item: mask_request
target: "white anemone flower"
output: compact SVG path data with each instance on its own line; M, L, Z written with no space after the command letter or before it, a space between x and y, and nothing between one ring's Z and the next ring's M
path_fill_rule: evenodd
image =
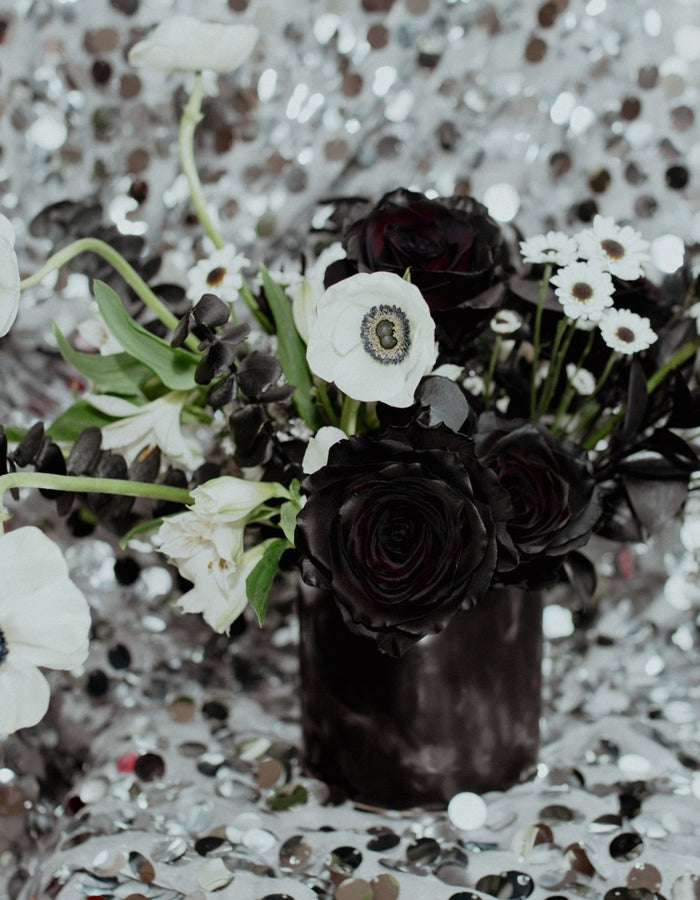
M341 391L357 401L381 401L396 407L407 407L413 403L415 390L422 377L431 371L437 358L434 334L434 324L427 305L419 289L399 276L389 272L358 273L331 286L319 300L315 319L311 327L307 349L307 359L312 372L329 382L334 382Z
M614 309L608 311L600 321L599 326L602 338L608 347L621 353L628 355L645 350L655 342L658 337L651 327L650 320L626 309Z
M576 240L562 232L550 231L545 234L537 235L520 242L520 250L525 263L536 263L566 266L576 261L578 257L578 246Z
M326 465L328 461L329 450L333 445L347 437L343 430L334 426L321 426L315 436L309 440L302 462L302 469L305 474L312 474Z
M591 396L595 390L596 380L593 374L589 371L583 368L578 367L573 363L569 363L566 367L567 376L571 385L579 396Z
M186 437L179 420L187 397L187 392L171 391L156 399L143 405L138 405L122 398L105 394L87 394L83 397L92 407L118 420L101 427L103 449L119 451L130 463L148 444L154 444L173 461L192 469L201 463L202 457L201 447L194 437Z
M20 277L17 257L14 249L15 239L15 232L9 220L4 215L0 214L0 336L7 334L15 320L19 308L20 288Z
M47 711L50 694L48 682L38 667L69 670L82 664L87 657L90 616L88 604L83 594L69 578L66 563L57 545L35 526L25 526L0 536L0 577L5 586L0 595L0 735L12 733L18 729L35 725Z
M196 303L204 294L212 293L227 302L233 302L238 296L239 292L243 285L243 279L242 270L251 263L248 258L237 252L234 244L228 244L223 247L214 251L205 259L200 260L187 273L188 280L187 297Z
M579 255L598 264L602 269L623 280L635 280L644 274L642 263L649 259L648 251L649 243L635 230L630 226L618 226L613 218L596 215L593 220L592 227L581 232L578 236Z
M550 280L555 286L555 292L567 316L572 319L583 319L598 321L606 308L612 306L614 287L610 275L593 263L577 262L560 269Z
M228 633L233 622L243 611L247 603L246 580L262 556L270 541L261 542L246 552L243 547L244 526L234 523L215 522L190 510L165 519L155 538L155 542L183 576L194 585L175 602L185 612L202 614L205 621L217 632Z
M146 39L135 44L129 52L129 64L139 67L145 66L169 72L177 71L188 72L211 70L222 73L234 71L252 55L259 33L255 26L240 24L229 25L215 22L202 22L188 15L175 15L162 21Z
M330 245L321 252L315 262L307 267L304 278L288 292L292 298L293 316L296 328L303 340L307 343L310 330L316 315L317 304L325 289L324 284L325 271L330 264L346 257L346 252L340 243L336 242Z

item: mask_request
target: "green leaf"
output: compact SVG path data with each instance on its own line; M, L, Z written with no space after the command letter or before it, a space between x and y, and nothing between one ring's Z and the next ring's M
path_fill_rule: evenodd
M112 393L132 396L139 393L139 383L151 376L151 370L127 354L123 353L103 356L99 354L87 353L75 350L66 339L54 322L53 329L62 357L81 374L102 388Z
M102 427L114 421L114 418L106 415L93 407L85 401L79 401L66 410L47 428L47 432L55 442L74 442L87 427L93 426Z
M194 372L199 361L197 357L179 348L173 348L165 341L147 331L130 317L118 295L103 282L95 281L94 286L95 297L101 314L108 328L127 353L156 373L163 383L169 388L176 390L190 390L195 387Z
M284 538L271 540L258 563L248 576L246 583L246 591L248 599L256 614L260 625L262 625L266 616L269 593L278 568L280 559L285 550L292 546L289 541Z
M278 342L278 355L287 383L296 388L293 400L299 414L313 430L317 430L319 423L316 408L312 398L312 377L306 361L306 348L295 327L291 303L282 289L270 276L266 268L261 266L264 293L273 316Z
M119 541L119 547L123 550L127 548L128 544L132 537L152 530L159 527L164 521L163 517L159 517L154 519L139 523L122 536Z
M299 510L299 506L292 501L288 501L281 506L280 511L280 526L289 543L293 545L297 514Z
M274 795L266 799L266 804L271 811L285 811L297 805L302 805L308 802L308 793L305 787L301 785L284 786Z

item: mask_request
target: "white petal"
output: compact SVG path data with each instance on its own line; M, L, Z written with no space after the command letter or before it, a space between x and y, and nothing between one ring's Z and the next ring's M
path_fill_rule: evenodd
M285 497L289 494L282 485L272 482L262 482L250 481L229 476L223 476L210 480L194 489L191 494L194 500L193 509L202 517L212 517L232 522L246 518L253 510L273 497Z
M4 215L0 213L0 237L4 238L10 245L10 246L14 248L16 239L15 229L9 219Z
M330 447L347 436L342 429L332 426L322 426L315 435L309 441L302 462L302 469L305 474L311 474L327 464Z
M107 415L119 418L141 414L150 407L150 404L138 405L122 398L106 394L88 394L83 395L83 399L96 409Z
M34 666L18 663L8 658L0 667L0 735L12 733L21 728L33 726L41 720L48 709L50 694L48 682L41 672Z
M7 334L15 320L18 311L20 294L20 278L17 257L12 245L5 236L0 236L0 336Z

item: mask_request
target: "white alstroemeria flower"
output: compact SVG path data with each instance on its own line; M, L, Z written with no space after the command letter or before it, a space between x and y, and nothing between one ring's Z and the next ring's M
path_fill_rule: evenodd
M321 252L315 262L307 267L304 278L288 292L292 298L292 304L293 316L296 328L303 340L307 343L311 327L316 315L317 304L325 289L324 284L325 271L331 263L346 258L346 252L340 243L336 242L330 245Z
M20 275L17 257L14 249L15 239L14 229L9 220L4 215L0 214L0 336L7 334L15 320L18 311L20 292Z
M339 441L347 438L346 434L342 429L332 426L321 426L315 436L310 439L302 461L302 469L305 474L311 474L327 465L329 451L332 446Z
M146 66L169 72L177 71L192 72L211 70L222 73L234 71L251 56L258 38L258 31L255 26L238 24L230 25L213 22L202 22L188 15L175 15L162 21L146 39L135 44L129 52L129 63L134 66Z
M71 669L83 663L87 657L90 616L88 604L83 594L69 578L66 563L57 545L36 527L26 526L0 536L0 574L4 587L0 595L0 735L12 733L18 729L34 725L45 715L49 702L50 690L47 680L38 668Z
M218 522L240 523L245 522L254 510L272 498L289 498L289 492L281 485L274 482L252 481L229 476L222 476L210 480L190 491L194 502L190 508L198 515L211 521Z
M419 289L396 274L386 272L356 274L331 286L319 300L307 347L307 359L312 372L329 382L333 381L339 389L357 401L381 401L396 407L407 407L413 403L414 392L421 378L433 369L437 356L434 335L434 324L427 305Z
M545 234L537 235L520 242L520 249L524 262L566 266L576 261L578 257L578 246L576 240L562 232L550 231Z
M178 569L182 576L194 584L175 603L186 612L202 614L206 622L216 631L228 633L232 623L243 611L247 603L246 579L262 556L270 541L263 542L244 552L243 547L244 527L233 523L217 523L190 510L164 520L154 540L158 547Z
M551 279L551 283L555 285L555 292L567 316L572 319L586 319L598 321L606 308L612 306L614 289L610 275L602 271L599 266L591 263L576 262L559 270Z
M580 396L591 396L595 390L596 380L592 373L584 368L580 368L573 363L569 363L566 367L567 376L571 385Z
M248 258L237 252L234 244L228 244L223 247L215 250L205 259L200 260L187 273L188 280L187 297L196 303L204 294L212 293L227 302L232 302L237 299L240 290L244 283L242 271L251 262Z
M142 406L118 397L106 394L85 394L84 399L94 408L118 420L101 427L103 449L120 451L130 463L146 445L156 444L166 456L189 469L195 468L202 460L201 448L196 440L185 436L180 423L181 414L188 395L184 392L172 391Z
M613 218L596 215L593 220L592 227L581 232L578 236L579 253L581 257L598 264L602 269L623 280L635 280L645 274L641 263L649 259L648 251L649 243L635 230L630 226L618 226Z
M494 333L502 335L515 333L522 326L522 317L515 311L504 309L498 311L493 317L490 322L490 328Z
M96 303L90 303L91 318L83 321L76 326L77 331L81 338L89 345L98 350L101 355L111 355L123 352L123 348L110 331L100 314Z
M628 355L645 350L659 338L651 327L650 320L625 309L613 309L606 312L599 324L601 336L608 347L621 353Z

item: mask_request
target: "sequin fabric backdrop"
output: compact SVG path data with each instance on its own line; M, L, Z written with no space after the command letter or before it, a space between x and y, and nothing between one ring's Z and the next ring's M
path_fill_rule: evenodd
M264 634L250 626L229 642L168 607L171 576L146 555L138 564L101 539L77 540L59 527L46 504L31 507L66 545L72 572L90 597L95 619L91 656L84 670L55 678L53 707L44 723L4 742L0 758L0 892L16 897L206 898L216 888L221 897L363 900L574 896L685 900L700 897L700 735L698 731L698 519L659 546L600 550L601 607L580 611L555 603L548 619L542 762L535 782L487 799L485 815L374 815L341 803L299 770L293 619L283 596ZM700 7L697 0L498 0L337 0L325 3L276 0L5 0L0 3L0 209L15 224L22 274L28 276L57 244L105 228L136 258L160 260L159 280L178 284L206 248L192 219L177 161L177 116L186 97L187 77L130 68L127 49L163 17L174 12L259 26L261 37L254 57L234 75L211 79L196 142L202 178L225 235L255 263L295 264L311 225L324 222L327 198L359 194L376 197L398 185L444 194L472 192L508 230L576 229L598 212L635 225L652 243L652 275L672 278L679 266L697 267L700 251L700 126L696 120L700 82ZM49 416L76 388L55 354L50 321L68 331L87 314L90 268L83 262L23 296L20 318L0 351L0 411L5 421L25 424Z

